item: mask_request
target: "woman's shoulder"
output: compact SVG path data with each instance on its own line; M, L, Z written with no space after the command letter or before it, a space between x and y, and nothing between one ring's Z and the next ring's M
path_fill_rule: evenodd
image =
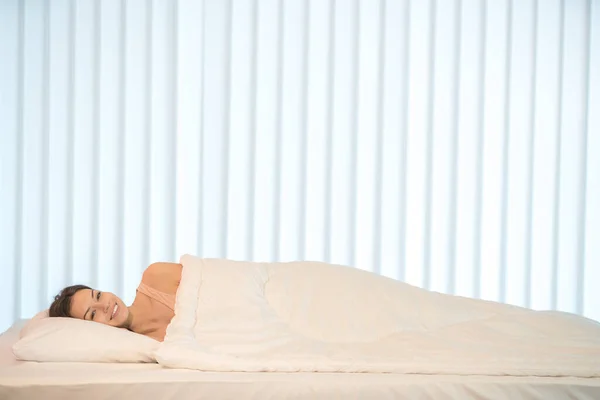
M142 276L142 282L158 290L169 291L175 287L175 288L179 285L182 269L182 265L177 263L161 262L155 262L147 267Z

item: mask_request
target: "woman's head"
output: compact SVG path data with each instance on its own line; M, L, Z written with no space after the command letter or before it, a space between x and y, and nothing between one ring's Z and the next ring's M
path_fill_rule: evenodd
M130 323L130 314L128 308L120 298L112 293L99 291L84 285L74 285L65 288L56 296L49 309L49 317L69 317L87 320L97 322L116 327L127 328Z

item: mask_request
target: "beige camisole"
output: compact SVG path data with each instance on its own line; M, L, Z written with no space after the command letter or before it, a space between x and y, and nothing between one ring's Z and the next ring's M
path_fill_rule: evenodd
M137 290L152 299L164 305L173 311L175 306L176 296L172 294L168 294L157 290L141 282Z

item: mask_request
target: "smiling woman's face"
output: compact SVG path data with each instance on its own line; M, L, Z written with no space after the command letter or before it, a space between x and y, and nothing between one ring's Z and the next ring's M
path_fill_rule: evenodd
M122 300L114 294L109 292L104 292L93 289L83 289L76 292L72 297L70 315L75 318L83 319L121 328L127 328L129 323L129 310Z

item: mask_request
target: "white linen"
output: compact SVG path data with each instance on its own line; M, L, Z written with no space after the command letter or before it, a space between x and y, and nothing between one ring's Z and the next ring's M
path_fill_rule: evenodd
M5 331L0 334L0 367L11 365L19 362L14 355L12 350L12 346L19 340L19 333L29 320L27 319L20 319L15 321L12 326Z
M17 340L23 322L17 322L12 328L0 335L0 399L25 400L41 398L49 400L58 399L109 399L113 400L142 398L187 400L196 399L200 396L216 400L233 399L241 400L263 398L308 399L313 400L339 398L384 399L461 400L481 399L492 400L525 399L538 400L570 398L575 399L600 399L600 379L562 377L558 378L538 377L478 376L327 373L265 373L205 372L190 370L164 368L156 364L86 363L44 363L17 361L10 349Z
M42 363L22 362L18 366L10 368L0 368L0 399L23 400L109 399L113 400L150 399L173 399L182 400L204 398L214 400L286 399L327 400L335 399L426 400L505 400L524 399L533 400L566 399L592 400L600 398L600 379L572 378L428 375L321 373L269 373L203 372L194 370L166 369L154 364Z
M167 336L155 355L160 364L174 368L187 368L208 371L275 371L382 372L434 374L600 377L600 324L582 317L560 312L539 312L502 304L447 295L428 291L357 269L315 262L271 263L256 263L197 258L187 255L181 258L183 270L173 319L167 330Z
M17 359L30 361L49 362L155 362L153 355L154 351L159 347L159 342L149 337L134 333L125 329L119 329L94 322L71 318L49 317L47 310L38 313L35 317L28 321L20 331L19 340L13 345L12 349Z

